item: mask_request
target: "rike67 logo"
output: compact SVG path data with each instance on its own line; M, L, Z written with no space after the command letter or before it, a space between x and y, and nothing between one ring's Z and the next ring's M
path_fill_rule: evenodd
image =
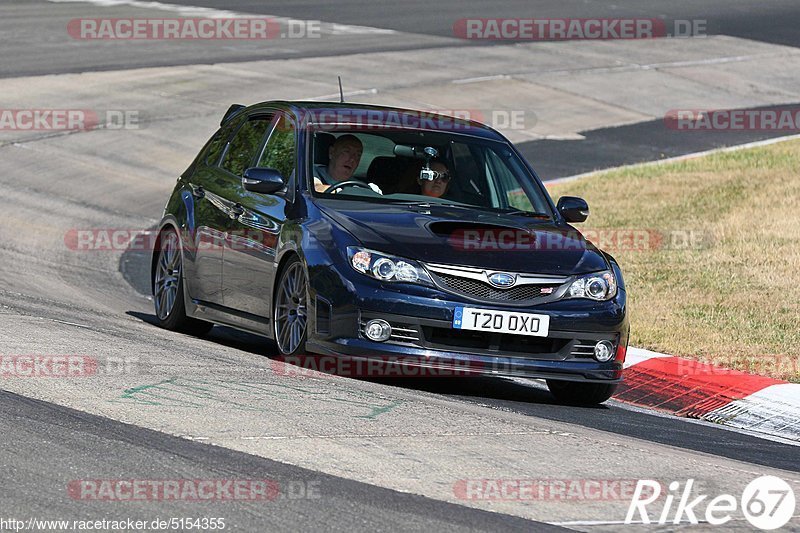
M792 517L796 506L795 495L790 485L784 480L774 476L762 476L751 481L744 489L739 499L729 494L722 494L707 500L710 496L706 494L695 495L693 491L694 479L688 479L682 489L680 482L674 481L669 484L667 493L663 499L663 506L660 511L648 507L657 502L661 504L662 490L660 482L652 480L639 480L625 519L625 524L640 523L647 524L656 523L660 525L686 523L699 524L701 516L708 524L715 526L724 525L734 518L733 514L739 510L751 525L762 530L775 530L787 524ZM651 510L656 510L655 517L650 515Z

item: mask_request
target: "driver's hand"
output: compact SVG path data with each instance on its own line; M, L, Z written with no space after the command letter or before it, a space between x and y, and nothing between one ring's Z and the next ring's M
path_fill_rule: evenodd
M314 178L314 185L315 191L320 193L324 193L325 191L329 186L329 185L324 184L319 178L315 177Z

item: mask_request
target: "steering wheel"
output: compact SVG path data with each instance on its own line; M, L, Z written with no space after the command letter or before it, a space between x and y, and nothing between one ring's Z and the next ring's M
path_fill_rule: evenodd
M349 186L361 187L366 189L373 190L369 185L359 180L347 180L340 182L336 183L327 188L324 192L326 194L338 189Z

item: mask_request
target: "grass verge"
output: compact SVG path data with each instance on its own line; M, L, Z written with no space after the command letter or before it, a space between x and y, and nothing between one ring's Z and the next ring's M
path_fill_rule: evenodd
M592 215L576 228L600 236L597 244L616 257L622 266L629 297L631 324L631 345L717 364L729 368L800 382L800 140L751 149L717 154L682 162L622 169L548 187L552 196L573 195L587 199ZM650 236L633 244L625 236L631 233Z

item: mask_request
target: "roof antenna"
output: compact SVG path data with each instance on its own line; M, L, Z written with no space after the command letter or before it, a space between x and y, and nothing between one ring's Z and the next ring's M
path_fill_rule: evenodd
M337 76L339 85L340 99L340 103L345 103L344 97L343 94L342 84L341 77L339 76Z

